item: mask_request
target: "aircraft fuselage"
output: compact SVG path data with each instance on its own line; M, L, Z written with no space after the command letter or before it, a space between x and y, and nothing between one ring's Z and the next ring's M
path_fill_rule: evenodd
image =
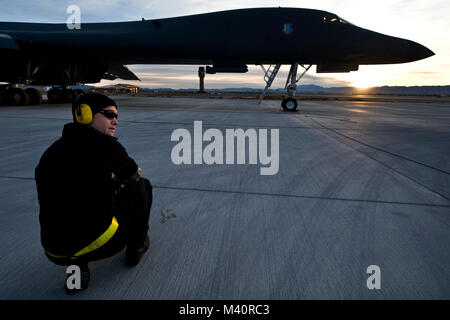
M98 82L110 65L157 64L183 64L229 66L240 66L248 64L290 64L295 63L317 65L317 72L346 72L356 70L360 64L385 64L409 62L425 58L434 54L429 49L413 41L397 38L361 28L350 23L329 12L309 9L287 8L258 8L234 10L146 21L106 23L81 23L81 29L69 29L66 24L0 22L0 61L4 71L0 71L0 81L16 82L27 81L34 83L75 82ZM69 80L60 74L62 69L73 76Z

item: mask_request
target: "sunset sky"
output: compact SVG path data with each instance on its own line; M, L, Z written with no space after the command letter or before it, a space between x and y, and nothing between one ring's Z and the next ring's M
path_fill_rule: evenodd
M450 42L448 34L450 27L450 0L379 0L375 1L355 0L310 0L298 1L282 0L278 1L234 0L225 1L203 0L168 0L164 1L142 0L36 0L32 1L20 0L0 0L0 21L65 23L69 15L65 12L69 5L78 5L81 9L81 22L110 22L162 18L242 8L263 7L288 7L320 9L335 13L346 20L361 27L386 34L415 41L431 49L436 55L426 59L410 63L394 65L360 66L359 71L341 74L316 74L314 66L300 82L300 85L313 84L325 87L342 86L371 87L387 85L391 86L436 85L450 85ZM137 65L128 67L143 81L135 82L119 80L112 81L102 81L101 85L113 83L123 83L136 84L142 87L198 88L197 66L161 65ZM245 87L262 88L266 85L263 80L264 73L259 66L249 66L249 72L244 74L224 74L206 75L205 88L228 88ZM284 87L289 67L284 65L271 88Z

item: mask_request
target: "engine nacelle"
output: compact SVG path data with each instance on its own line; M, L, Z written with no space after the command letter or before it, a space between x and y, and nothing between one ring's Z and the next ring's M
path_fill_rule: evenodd
M248 72L248 68L247 65L214 65L213 67L207 66L206 67L206 72L207 74L224 73L244 73Z
M316 73L344 73L353 71L357 71L359 69L359 65L350 63L335 63L331 64L323 64L317 65Z

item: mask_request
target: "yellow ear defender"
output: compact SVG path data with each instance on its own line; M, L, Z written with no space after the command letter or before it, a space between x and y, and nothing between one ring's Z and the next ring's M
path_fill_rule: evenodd
M88 105L83 103L79 105L77 105L75 112L75 117L76 121L80 124L87 125L91 123L93 119L93 115L91 107Z

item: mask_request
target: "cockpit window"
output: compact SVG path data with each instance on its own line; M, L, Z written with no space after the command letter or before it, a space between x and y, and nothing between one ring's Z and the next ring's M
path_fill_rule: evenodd
M336 15L332 14L327 14L323 16L323 22L326 23L334 23L351 24L349 22L341 18Z
M342 23L347 24L351 24L351 23L339 17L339 22Z
M338 21L338 17L336 15L330 14L328 14L323 16L323 22L326 23L336 23Z

